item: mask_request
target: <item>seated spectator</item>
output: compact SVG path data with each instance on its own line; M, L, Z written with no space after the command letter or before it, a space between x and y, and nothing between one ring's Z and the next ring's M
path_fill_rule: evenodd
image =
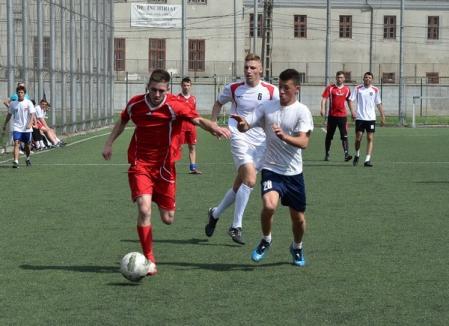
M65 145L65 142L58 138L56 134L55 130L49 127L46 121L46 114L50 105L49 104L46 99L41 99L38 106L36 106L36 125L37 127L51 143L52 146L61 147Z

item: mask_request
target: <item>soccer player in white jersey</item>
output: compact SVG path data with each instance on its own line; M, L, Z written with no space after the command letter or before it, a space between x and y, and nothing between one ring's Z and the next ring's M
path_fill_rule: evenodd
M376 123L376 115L375 108L377 107L381 116L381 126L383 126L385 122L385 116L379 90L378 88L372 85L373 75L371 72L365 72L363 79L363 84L356 86L349 99L356 104L356 126L355 149L356 152L353 161L353 166L357 166L360 155L360 147L364 131L367 131L367 151L364 166L367 167L372 167L371 158L373 147L374 136Z
M215 207L209 209L208 214L209 221L205 228L205 232L208 237L212 236L218 219L227 207L235 202L234 215L233 221L228 232L234 242L244 244L242 233L242 222L245 209L251 193L256 182L256 175L261 165L265 150L265 134L261 128L255 128L247 133L242 133L237 130L236 120L229 119L228 125L232 135L231 140L231 151L237 172L233 185L226 193L221 202ZM213 107L211 120L215 122L224 104L231 102L231 114L237 114L246 118L260 104L266 102L273 102L279 99L279 91L274 85L261 81L262 67L260 56L253 54L248 54L245 58L244 69L245 81L227 84L219 95Z
M35 109L33 103L29 100L25 98L26 90L25 86L17 86L16 91L18 96L17 100L10 102L3 129L5 131L8 123L12 116L13 119L13 139L14 143L13 158L13 168L18 168L19 164L20 142L24 143L25 147L26 161L26 166L31 166L30 154L31 150L30 146L32 139L32 125L35 118Z
M238 129L242 132L258 126L262 127L266 134L266 152L262 170L261 190L263 203L263 208L261 214L262 238L259 244L253 251L251 257L253 261L258 262L264 258L272 243L271 233L273 216L280 200L282 205L289 207L293 236L293 241L290 247L290 252L293 258L293 264L297 266L304 266L305 262L303 245L302 241L306 226L305 214L306 206L305 188L303 174L302 151L308 147L310 136L314 128L312 115L308 107L296 100L300 90L300 75L295 69L286 69L279 75L279 83L280 101L264 102L250 115L246 119L238 115L231 116L238 122Z

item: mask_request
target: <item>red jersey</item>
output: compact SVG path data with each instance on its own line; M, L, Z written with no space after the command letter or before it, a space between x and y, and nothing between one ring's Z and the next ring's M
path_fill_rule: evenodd
M121 113L121 119L125 122L132 120L136 127L128 149L128 162L133 165L146 165L156 167L167 166L171 166L179 155L181 126L180 119L188 119L195 118L199 116L192 105L179 101L176 96L168 93L161 104L156 107L151 107L148 98L143 94L131 98L126 107Z
M191 94L188 98L186 97L181 93L180 92L177 96L178 99L183 102L187 103L192 106L196 113L196 97L192 95ZM194 124L187 120L183 120L182 123L182 131L191 131L195 126Z
M345 104L349 99L351 92L348 86L344 85L340 88L332 83L331 85L327 86L323 92L322 95L323 98L329 98L329 111L328 115L335 117L346 117L347 115L346 105Z

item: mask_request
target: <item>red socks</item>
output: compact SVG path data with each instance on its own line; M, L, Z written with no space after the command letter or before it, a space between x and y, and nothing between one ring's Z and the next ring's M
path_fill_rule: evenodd
M152 241L153 241L152 236L152 227L151 225L147 226L141 226L137 225L137 230L139 237L140 242L144 256L148 259L155 263L155 259L153 254Z

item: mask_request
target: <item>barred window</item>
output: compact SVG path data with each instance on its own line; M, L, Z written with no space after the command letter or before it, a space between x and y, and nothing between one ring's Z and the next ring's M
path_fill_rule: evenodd
M307 38L307 15L294 15L294 37L297 38Z
M382 75L382 83L395 83L395 73L388 72L384 72Z
M188 42L188 67L189 71L205 71L205 40L195 39L190 39Z
M428 16L428 25L427 38L431 40L438 40L439 38L439 16Z
M352 38L352 16L344 15L340 15L339 20L339 37L342 38Z
M258 14L257 17L258 17L257 26L257 35L258 37L262 37L263 33L263 16L262 14ZM254 37L254 14L250 13L249 18L250 16L250 37Z
M188 4L194 4L207 5L207 0L188 0Z
M49 68L50 64L50 37L48 36L44 36L43 39L43 65L44 69ZM33 61L34 67L38 68L39 62L39 40L38 36L35 36L33 40Z
M149 41L149 52L148 56L149 60L148 67L149 71L153 71L155 69L165 69L166 63L166 40L164 39L160 39L150 38Z
M437 72L427 72L426 75L427 83L430 84L439 84L439 73Z
M124 38L114 38L114 70L117 71L125 71L126 51L126 39Z
M396 16L384 16L384 39L396 39Z

